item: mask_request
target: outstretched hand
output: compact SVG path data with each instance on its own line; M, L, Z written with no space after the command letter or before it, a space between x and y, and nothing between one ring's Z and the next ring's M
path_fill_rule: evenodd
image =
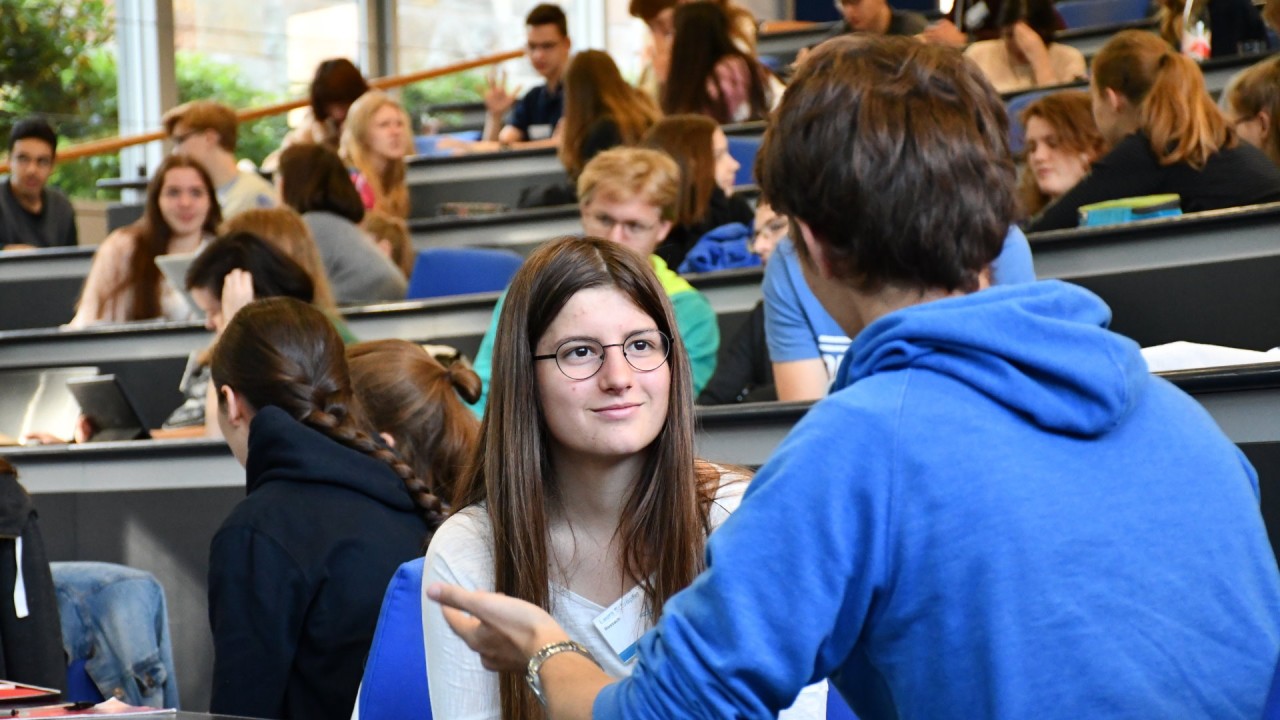
M509 91L507 87L507 79L505 71L499 71L495 68L491 70L487 76L484 97L484 102L487 112L494 116L505 116L516 102L521 88L517 87L514 91Z
M548 613L535 605L500 593L469 591L454 585L435 583L427 587L427 598L440 603L447 623L471 649L480 655L485 668L492 671L524 672L529 659L541 648L550 643L567 640L568 636Z

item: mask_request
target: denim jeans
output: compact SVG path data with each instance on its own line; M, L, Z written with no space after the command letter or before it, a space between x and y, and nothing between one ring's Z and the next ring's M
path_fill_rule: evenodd
M174 672L166 605L163 589L153 576L148 573L119 565L94 562L51 562L61 619L63 642L70 663L83 659L87 673L105 697L114 697L133 705L176 708L179 702L176 676Z

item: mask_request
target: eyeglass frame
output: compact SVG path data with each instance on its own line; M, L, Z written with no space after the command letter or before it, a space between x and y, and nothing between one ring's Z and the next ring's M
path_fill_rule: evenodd
M607 348L618 347L628 365L637 372L644 373L654 372L668 362L670 355L672 342L670 337L660 330L655 329L636 332L629 335L620 343L605 344L591 338L569 338L557 345L554 353L532 356L535 362L551 359L555 361L557 369L567 378L576 381L583 381L591 379L600 372L606 362ZM558 357L561 348L570 343L577 342L583 342L585 340L597 344L601 349L600 360L595 369L585 377L575 377L566 372L559 362ZM664 353L662 359L654 367L647 369L642 369L635 366L627 355L625 348L628 341L640 335L655 333L664 340Z

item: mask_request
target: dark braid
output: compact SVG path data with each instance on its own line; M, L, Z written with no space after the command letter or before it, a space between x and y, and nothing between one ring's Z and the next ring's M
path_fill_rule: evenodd
M434 532L445 519L445 512L441 500L431 492L427 483L415 475L413 470L396 451L377 442L367 433L356 426L351 416L340 403L327 409L314 408L299 420L343 445L380 460L388 465L404 483L416 506L420 509L429 529Z
M215 387L232 386L256 408L273 406L345 446L386 463L403 482L431 532L443 522L445 514L441 499L431 492L428 484L393 450L375 441L360 406L353 402L353 392L342 340L326 316L308 304L284 296L255 301L236 313L212 351L212 374Z

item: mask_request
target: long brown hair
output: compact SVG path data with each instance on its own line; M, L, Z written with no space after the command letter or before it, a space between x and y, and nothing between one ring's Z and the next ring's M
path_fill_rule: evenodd
M565 106L563 124L563 135L559 156L570 177L578 177L585 162L582 156L582 144L594 123L607 117L617 125L623 145L635 145L660 116L660 111L646 95L626 83L613 60L608 54L597 50L587 50L577 54L571 61L565 73Z
M1196 169L1203 168L1208 159L1221 149L1235 145L1237 137L1207 92L1201 70L1194 61L1176 52L1154 34L1138 30L1126 30L1115 35L1096 55L1091 66L1095 93L1109 88L1123 97L1136 109L1140 129L1147 135L1152 151L1161 165L1185 163Z
M706 214L716 185L714 152L712 148L714 132L718 129L718 125L706 115L680 114L665 118L657 123L644 138L644 146L663 151L676 161L680 169L680 195L677 205L677 216L675 222L680 225L691 225L701 222Z
M312 211L327 212L343 217L354 223L360 223L365 213L363 202L341 160L334 151L322 145L312 144L296 144L288 147L281 153L278 172L280 176L282 201L302 215Z
M714 482L707 468L695 467L692 373L666 296L646 259L619 245L597 238L562 238L535 250L514 277L500 317L494 350L493 380L474 464L456 495L455 509L484 502L493 531L495 590L549 609L548 528L558 491L556 469L552 467L533 359L537 342L573 295L586 288L613 287L633 301L671 340L669 413L661 432L645 452L644 466L624 505L617 534L622 574L640 584L655 618L668 598L689 584L704 567L703 554ZM500 677L502 718L542 718L542 710L526 689L522 675L507 673Z
M399 113L405 125L405 155L413 154L412 127L407 114L399 102L380 90L369 90L351 105L344 124L340 144L340 157L362 174L374 192L374 209L401 218L408 217L410 206L409 194L406 182L406 164L403 158L384 161L382 172L377 172L369 137L375 114L384 107L392 107Z
M1108 145L1098 129L1092 113L1092 101L1087 91L1069 90L1049 94L1039 98L1028 105L1019 116L1019 121L1025 128L1032 118L1039 118L1049 125L1057 139L1057 148L1070 153L1082 153L1088 156L1091 162L1104 154ZM1025 213L1029 216L1034 215L1046 206L1051 199L1041 191L1034 172L1024 166L1019 182L1019 193Z
M742 51L733 42L725 9L716 2L697 2L678 5L675 14L675 34L672 47L671 72L662 95L662 109L666 114L687 113L708 114L720 123L733 122L732 112L722 95L713 99L707 90L708 80L714 78L716 65L726 58L734 58L746 64L749 79L747 96L751 107L750 118L757 119L765 117L769 110L766 88L766 74L755 58Z
M424 479L433 495L443 498L451 497L472 456L479 433L479 422L463 401L474 404L481 394L481 379L460 361L446 368L419 345L398 338L359 343L348 347L346 353L354 389L373 427L392 436L397 450L418 476Z
M323 313L304 302L283 296L254 301L236 313L213 348L210 373L222 403L221 388L230 386L254 408L277 407L297 420L344 446L383 461L401 478L432 532L443 519L443 506L427 485L399 455L373 439L371 429L353 391L341 337Z
M1242 71L1232 78L1223 93L1223 104L1240 119L1254 118L1264 111L1269 114L1270 121L1269 130L1261 148L1272 161L1280 166L1280 129L1275 125L1280 119L1280 55L1267 58Z
M170 155L160 164L148 186L143 216L126 229L134 240L134 250L130 257L128 271L116 286L107 292L106 297L111 302L117 302L129 295L130 320L152 319L161 316L161 275L154 259L168 253L174 230L163 217L159 203L168 172L178 168L190 168L197 172L209 197L210 207L201 228L206 235L213 236L221 220L221 211L214 185L207 171L197 162L184 155Z
M298 213L289 207L255 208L240 212L225 221L218 232L223 235L238 232L252 233L271 244L302 267L310 275L314 289L313 304L327 311L336 311L336 305L329 280L317 246L308 226Z

